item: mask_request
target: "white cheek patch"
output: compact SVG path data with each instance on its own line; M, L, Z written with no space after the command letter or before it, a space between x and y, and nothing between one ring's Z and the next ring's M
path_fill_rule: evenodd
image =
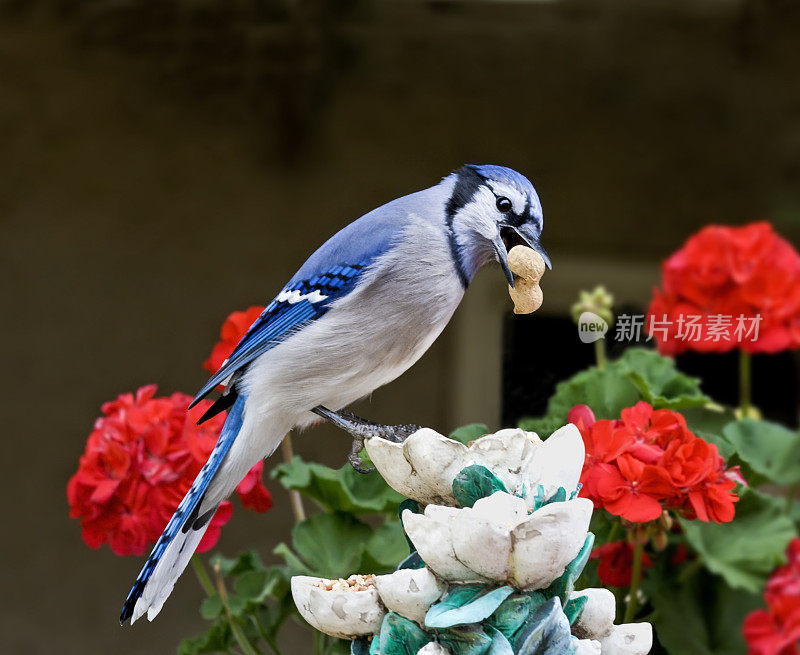
M460 218L463 226L471 229L487 239L493 239L499 234L499 228L497 222L497 212L495 204L496 200L492 192L484 187L477 192L472 199L460 212Z

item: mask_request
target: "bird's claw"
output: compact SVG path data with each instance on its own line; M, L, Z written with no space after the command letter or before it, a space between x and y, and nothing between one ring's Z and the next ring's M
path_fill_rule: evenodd
M347 411L334 412L322 406L317 406L312 411L350 434L353 438L353 443L348 458L349 463L360 473L369 473L375 470L374 468L364 468L359 453L364 447L365 440L374 437L382 438L395 443L402 443L409 436L421 428L413 424L406 424L390 426L376 423L359 417Z

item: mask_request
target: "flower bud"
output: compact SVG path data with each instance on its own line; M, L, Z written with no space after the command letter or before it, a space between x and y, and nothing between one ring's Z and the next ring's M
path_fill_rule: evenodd
M585 312L591 312L600 317L609 324L613 321L613 315L612 308L614 301L613 296L606 290L604 286L600 285L589 291L580 291L578 301L571 307L571 313L573 320L577 323L581 315Z

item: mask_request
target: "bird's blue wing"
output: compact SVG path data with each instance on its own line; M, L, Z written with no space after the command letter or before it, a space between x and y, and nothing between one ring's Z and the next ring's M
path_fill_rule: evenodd
M323 315L333 301L344 296L354 288L361 274L370 262L371 258L357 263L335 265L309 278L290 282L266 308L250 328L223 365L208 381L193 400L191 406L195 405L216 387L234 373L240 370L262 354L281 342L294 332Z
M209 380L194 399L192 405L197 403L219 384L299 329L323 315L332 302L350 292L356 285L362 274L379 256L392 248L397 241L411 213L423 214L426 207L434 200L428 197L430 189L397 199L372 211L346 226L313 253L251 327L223 366Z

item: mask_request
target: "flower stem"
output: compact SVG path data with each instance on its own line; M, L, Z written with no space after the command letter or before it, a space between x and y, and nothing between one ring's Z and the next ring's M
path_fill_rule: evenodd
M800 481L790 487L788 492L786 505L785 506L785 512L787 516L791 517L793 506L799 491L800 491Z
M619 533L622 526L618 520L613 523L607 539L607 543L611 543L615 541Z
M740 349L739 366L739 404L742 417L746 417L750 415L751 401L751 357L749 353Z
M605 339L599 339L594 342L596 361L597 368L600 370L605 370L606 366Z
M636 614L638 602L638 594L642 576L643 544L638 543L634 546L631 583L629 593L629 598L624 618L624 623L628 623L632 622Z
M289 490L290 501L295 521L298 524L305 520L306 516L301 495L297 490ZM291 433L287 433L283 440L281 445L283 458L286 463L291 463L294 455L291 438Z
M231 628L234 637L245 655L260 655L259 651L250 643L241 626L231 613L228 603L227 591L224 584L224 580L220 568L216 567L214 569L217 581L217 590L228 622Z
M194 554L191 559L191 562L197 578L207 595L212 597L216 592L213 584L207 573L203 564L198 555Z

